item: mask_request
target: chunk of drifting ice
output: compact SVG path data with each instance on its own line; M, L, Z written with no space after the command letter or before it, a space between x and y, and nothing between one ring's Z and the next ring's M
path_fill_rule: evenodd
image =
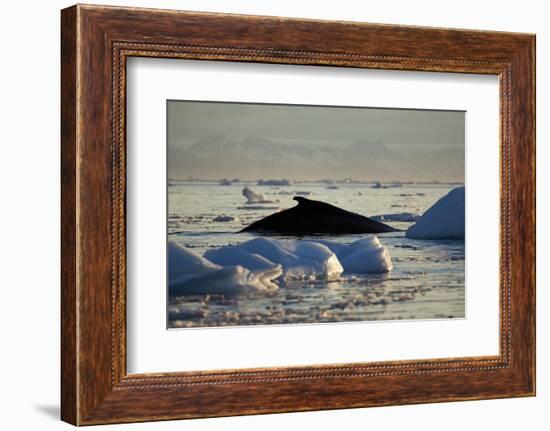
M355 273L359 274L366 273L382 273L391 271L393 266L389 252L380 242L377 236L373 235L369 235L348 245L326 240L319 241L336 254L342 265L346 273Z
M243 196L247 198L247 204L269 203L274 203L274 201L266 199L263 194L254 192L253 190L248 187L244 187L242 191Z
M204 257L198 256L177 243L170 242L168 250L169 256L169 291L171 295L204 294L237 294L245 292L272 291L279 287L274 281L282 276L285 280L320 278L329 279L338 278L343 272L356 273L378 273L391 271L393 267L389 253L376 236L369 235L348 245L326 240L307 241L303 240L278 240L260 237L235 246L224 247L207 251Z
M229 246L208 250L203 256L210 261L223 266L236 265L240 265L250 270L259 270L271 268L276 266L274 263L258 254L248 252L237 246Z
M282 266L274 265L268 268L260 270L250 270L240 265L223 267L193 253L177 243L170 242L168 247L169 291L170 295L216 294L234 294L263 291L268 292L278 289L277 283L272 282L282 274Z
M387 249L383 247L377 237L372 234L349 245L326 240L307 241L303 240L278 240L262 237L251 240L236 246L230 246L208 251L205 255L209 260L223 266L239 264L251 270L269 268L269 265L281 265L283 269L283 278L288 279L320 278L331 279L338 278L343 272L362 273L378 273L387 272L393 269L391 258Z
M440 199L421 216L414 225L409 228L406 233L406 238L421 239L464 239L465 233L465 187L459 187L452 190L445 196Z
M267 292L277 290L279 286L272 281L281 275L282 271L281 267L277 266L263 271L251 271L241 266L228 266L205 274L194 276L186 276L171 280L169 286L170 295L184 295L217 294L233 295L243 293L256 292L263 291Z
M329 279L336 278L343 272L343 268L335 255L327 248L321 244L316 243L309 241L286 241L270 239L261 237L253 239L240 245L241 248L249 253L257 254L267 259L275 264L280 264L283 268L283 275L285 279L324 278Z
M194 275L200 275L211 272L215 270L221 269L221 266L211 262L185 248L181 244L174 242L168 242L168 258L169 280L170 280L191 274Z
M216 250L208 251L206 255L214 262L223 266L238 263L248 269L266 268L268 264L282 266L284 279L324 278L329 279L336 278L344 271L337 257L328 248L321 244L309 241L287 241L264 238L256 238L239 245L226 247Z
M356 244L360 241L358 241L348 246L352 249L347 255L342 257L341 262L346 271L352 273L382 273L391 271L393 267L390 255L388 249L380 245L379 240L377 246L371 246L365 247L360 244Z
M319 273L323 278L332 279L339 277L344 270L340 262L337 257L332 251L322 244L311 241L294 241L292 252L300 259L305 262L309 260L316 263L313 269L316 266L321 268L321 271L317 272L317 276ZM308 273L309 269L304 267L303 263L300 265L295 266L292 270L288 271L289 275L299 278L316 276L315 272L312 274Z

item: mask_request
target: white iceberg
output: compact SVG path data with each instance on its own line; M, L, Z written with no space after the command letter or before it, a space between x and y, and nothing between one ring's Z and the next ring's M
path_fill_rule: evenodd
M205 274L221 268L219 266L190 251L178 243L174 242L168 242L168 258L169 280L172 280L191 275L195 276Z
M230 246L208 251L204 254L208 259L222 266L238 263L248 269L265 269L280 265L283 271L282 275L285 280L307 279L316 278L333 279L339 277L343 269L336 255L324 245L310 241L299 240L295 241L289 241L262 238L256 238L236 246Z
M358 274L371 273L383 273L391 271L393 267L390 254L387 248L383 246L377 236L373 235L369 235L348 245L326 240L320 240L319 242L326 246L337 255L346 273L354 273Z
M282 275L282 266L274 265L268 268L260 270L250 270L240 265L228 266L223 267L193 253L177 243L169 242L168 249L169 291L171 295L216 294L224 294L229 295L253 292L270 292L278 289L278 285L273 281Z
M227 246L219 248L208 250L204 255L205 258L222 266L235 265L240 265L250 270L260 270L272 268L277 265L259 254L249 252L243 249L239 246Z
M465 235L465 186L453 189L445 196L440 199L421 216L414 225L409 228L406 233L406 238L417 239L464 239Z
M343 272L356 273L384 273L393 269L390 255L387 248L383 247L377 237L372 234L349 245L326 240L277 240L263 237L254 239L241 244L207 251L204 256L211 261L222 266L239 264L250 270L263 270L271 268L281 264L283 272L282 276L284 280L317 278L330 279L337 279Z
M246 204L257 204L270 203L274 203L274 201L266 199L263 194L254 192L253 190L248 187L244 187L242 191L243 196L247 198L247 200Z
M208 250L203 257L196 254L175 242L169 242L168 249L169 295L188 295L219 294L230 295L254 292L271 292L278 289L277 281L322 279L331 280L339 279L342 273L381 273L391 271L393 267L389 253L376 236L370 235L348 245L326 240L278 240L260 237L237 245Z

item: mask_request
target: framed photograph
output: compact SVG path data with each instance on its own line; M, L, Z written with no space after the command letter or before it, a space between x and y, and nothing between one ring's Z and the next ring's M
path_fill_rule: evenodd
M535 35L523 34L81 5L62 10L62 185L62 420L82 425L528 396L535 395Z

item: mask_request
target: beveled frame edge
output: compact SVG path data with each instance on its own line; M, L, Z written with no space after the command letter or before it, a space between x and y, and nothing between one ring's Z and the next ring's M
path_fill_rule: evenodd
M535 395L535 214L534 78L535 39L533 35L260 17L79 5L62 10L62 368L61 419L76 425L245 414L313 410ZM128 56L138 56L435 71L496 74L500 76L501 110L501 352L497 357L428 360L279 368L125 375L125 66Z

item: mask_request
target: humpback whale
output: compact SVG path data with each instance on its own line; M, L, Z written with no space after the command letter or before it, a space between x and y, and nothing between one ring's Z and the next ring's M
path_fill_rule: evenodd
M251 224L240 231L241 232L274 233L292 235L319 234L348 234L393 232L398 230L388 225L358 214L350 212L324 202L312 200L296 195L293 199L298 202L298 205L280 212L273 214Z

